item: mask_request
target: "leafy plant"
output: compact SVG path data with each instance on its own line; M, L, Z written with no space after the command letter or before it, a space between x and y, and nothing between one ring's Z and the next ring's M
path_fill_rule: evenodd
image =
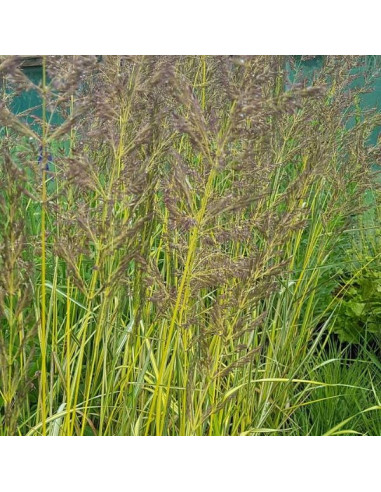
M334 330L339 336L342 341L352 343L361 343L366 333L381 336L381 276L380 272L369 271L352 281L347 282L348 287L346 287L337 311L337 317Z

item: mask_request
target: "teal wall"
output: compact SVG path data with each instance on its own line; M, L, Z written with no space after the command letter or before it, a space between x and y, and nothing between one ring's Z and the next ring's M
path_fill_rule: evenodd
M315 71L322 67L324 62L324 56L317 56L311 59L304 60L299 56L294 56L294 60L295 70L291 69L290 64L286 67L288 74L288 80L292 83L295 77L295 72L301 72L303 76L312 81ZM12 106L14 112L21 115L27 111L41 118L41 99L36 91L29 91L21 94L14 98ZM372 92L361 96L360 105L362 109L377 108L381 112L381 78L380 76L374 80L372 87ZM364 56L364 69L380 75L381 69L381 56L378 55ZM36 84L40 83L42 78L42 67L28 67L24 69L25 74ZM370 144L375 144L381 131L381 126L374 130L370 139ZM60 119L58 113L52 116L52 123L59 123ZM25 114L25 118L32 124L33 118ZM360 77L357 82L361 84L364 79Z
M32 113L41 118L41 100L37 92L38 91L31 91L23 92L23 93L15 97L12 102L12 108L15 113L22 113L32 108ZM42 67L29 67L23 69L24 72L33 83L37 85L41 82L42 78Z
M13 98L11 107L14 113L17 114L28 122L37 133L39 130L39 126L34 120L33 116L40 118L42 118L42 103L41 98L38 92L34 90L29 90L17 95ZM42 80L42 67L38 66L28 67L23 69L24 72L31 81L36 85L40 84ZM53 115L47 111L47 116L52 124L59 124L62 120L58 112L55 112Z
M353 72L354 75L359 75L359 78L354 82L353 87L364 85L364 78L365 72L374 76L371 86L371 92L361 95L359 103L362 110L377 108L381 113L381 55L368 55L363 57L363 63L362 68L358 69ZM294 66L293 68L288 64L286 68L288 75L288 81L292 83L295 79L295 74L300 73L311 82L316 72L323 66L325 56L317 56L311 59L303 60L301 56L294 56ZM378 137L381 132L381 126L379 126L373 131L369 141L370 146L376 144Z

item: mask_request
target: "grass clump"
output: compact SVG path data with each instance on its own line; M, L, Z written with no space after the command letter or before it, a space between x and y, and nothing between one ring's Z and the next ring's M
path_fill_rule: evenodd
M378 239L379 221L370 229L363 226L366 192L380 199L371 166L380 149L366 145L369 136L379 122L379 114L368 112L360 118L356 102L366 87L352 88L353 70L362 62L360 57L328 57L309 85L296 81L285 90L285 57L119 57L43 57L43 81L38 87L25 76L16 57L3 57L0 66L4 87L0 108L1 134L0 253L0 429L4 435L298 435L336 433L372 434L379 430L379 365L373 349L363 342L355 362L333 334L341 320L338 291L343 291L344 264L363 272L365 261L356 264L349 250L364 244L360 236L350 236L354 228ZM10 110L12 95L25 89L39 92L43 114L30 123L27 114L14 115ZM373 272L378 251L366 267Z

